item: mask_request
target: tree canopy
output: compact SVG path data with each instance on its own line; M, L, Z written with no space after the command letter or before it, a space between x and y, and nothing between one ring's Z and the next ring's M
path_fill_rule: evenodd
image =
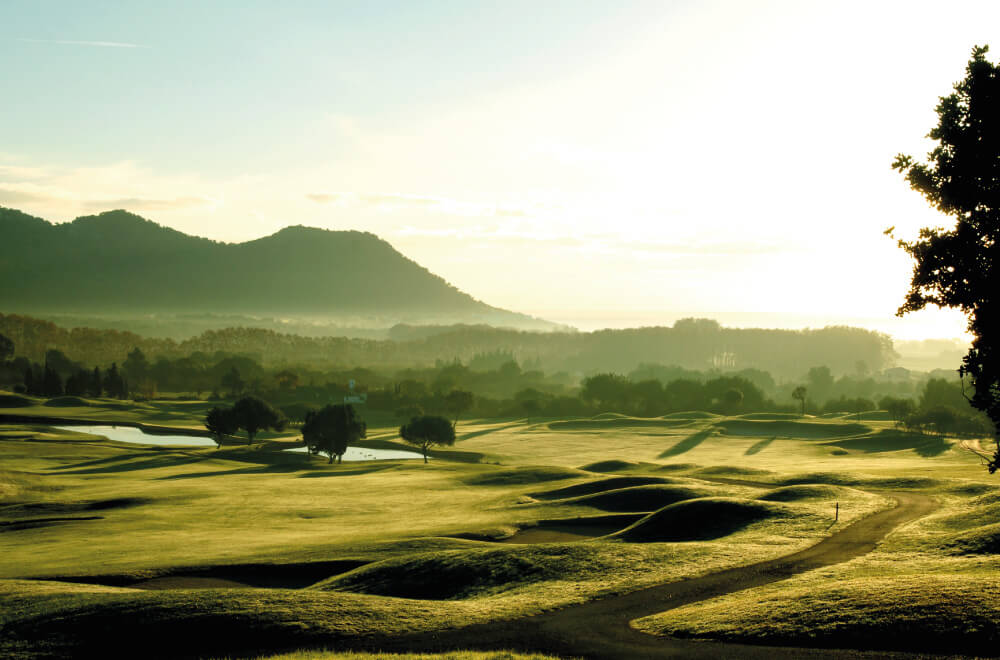
M281 412L272 407L269 403L257 397L247 396L237 401L234 405L232 410L239 428L246 430L248 437L248 445L252 443L257 433L261 430L267 429L280 430L284 428L285 419Z
M399 433L401 438L408 443L421 449L426 464L427 462L427 452L431 446L445 445L450 446L455 444L455 433L454 428L448 419L438 416L421 416L412 418L409 422L401 426Z
M331 464L336 457L338 463L342 462L342 456L350 445L360 439L366 437L367 425L360 418L351 404L326 405L323 409L307 412L302 428L303 440L311 454L323 453L327 455Z
M210 409L206 415L205 424L206 428L214 437L220 449L226 436L235 434L239 428L239 422L236 417L232 408L225 408L216 406Z
M922 228L916 241L899 240L899 245L915 260L910 288L898 315L919 310L929 305L960 309L966 316L973 341L959 371L963 378L967 376L972 384L971 404L988 415L995 428L1000 424L1000 307L997 300L1000 282L995 266L1000 256L1000 85L1000 67L986 60L987 46L975 46L964 79L955 84L953 93L941 98L937 106L938 124L927 136L937 143L923 164L908 155L899 154L892 165L932 206L955 221L954 228ZM987 463L991 474L1000 466L1000 436L996 436L996 450Z

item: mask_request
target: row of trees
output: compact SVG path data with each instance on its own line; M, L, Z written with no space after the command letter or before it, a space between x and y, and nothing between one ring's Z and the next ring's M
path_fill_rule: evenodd
M235 434L242 429L247 433L247 445L251 445L259 431L269 429L280 431L285 428L287 421L284 415L269 403L257 397L249 396L240 399L231 407L214 407L209 410L205 419L205 426L216 440L217 445L221 448L226 438Z

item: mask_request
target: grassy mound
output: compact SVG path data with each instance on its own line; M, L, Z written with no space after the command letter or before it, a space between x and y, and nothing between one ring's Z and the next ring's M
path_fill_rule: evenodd
M43 404L44 406L55 407L88 407L92 405L91 403L79 397L73 396L62 396L49 399Z
M1000 500L1000 489L997 485L971 482L954 486L947 488L947 492L959 495L972 496L982 496L990 498L989 501L977 502L978 503L989 503Z
M619 428L672 428L685 425L689 420L680 419L642 418L624 417L598 418L575 420L555 421L548 424L549 430L605 430Z
M506 545L495 548L465 551L446 551L413 555L381 561L323 581L309 588L326 591L347 591L366 594L428 600L453 600L500 593L524 584L571 577L581 571L589 571L603 565L596 550L577 545Z
M613 490L579 497L562 501L566 504L587 506L610 512L647 512L656 510L677 502L709 496L717 492L710 489L660 485L645 485Z
M15 394L0 394L0 408L7 408L28 407L34 405L34 402L23 396Z
M1000 501L977 506L973 505L962 509L959 513L935 518L934 522L939 526L947 530L967 530L992 524L1000 521Z
M632 470L646 466L653 468L659 467L653 464L646 464L634 461L614 460L608 460L592 463L578 468L584 471L598 473L604 473L626 471Z
M606 491L645 485L671 483L672 479L660 477L634 476L626 476L622 477L614 477L587 482L547 491L531 494L533 498L548 500L577 497Z
M796 485L779 488L764 494L756 498L763 501L782 502L787 502L818 499L830 499L838 496L841 492L838 488L826 485Z
M714 427L729 435L764 437L788 437L804 439L822 439L854 436L872 432L871 427L858 423L814 422L779 420L767 421L763 420L729 419L717 423Z
M669 413L661 416L661 419L682 419L686 420L705 419L716 419L720 417L720 415L705 411L683 411L679 412Z
M941 485L941 480L923 477L902 477L868 478L841 473L823 472L815 472L784 477L775 481L776 485L819 484L850 486L856 486L861 485L879 488L933 488Z
M646 516L633 525L612 536L631 542L672 542L716 539L734 533L754 523L771 518L786 517L793 515L778 504L732 498L711 497L678 502Z
M913 450L921 456L936 456L948 450L953 444L942 437L902 431L894 429L884 429L878 432L863 436L837 440L826 444L844 449L872 453L908 450Z
M748 413L737 416L741 419L750 420L763 420L767 421L786 420L801 420L801 415L794 413Z
M943 545L950 554L965 555L979 555L1000 553L1000 522L985 525L951 536Z
M464 480L467 485L519 485L555 481L588 476L585 472L577 469L548 466L527 466L523 467L500 469L469 477Z
M278 655L262 657L257 660L559 660L554 656L535 654L524 654L512 651L468 651L464 650L441 653L424 654L420 653L374 653L334 651L333 650L314 650L300 651Z
M725 466L713 466L698 469L694 471L694 474L708 476L729 476L733 477L744 476L751 476L762 477L773 474L766 470L751 468L745 468Z
M718 639L758 644L884 650L907 650L930 653L995 656L1000 634L1000 603L995 596L1000 588L1000 577L983 576L973 579L961 574L921 574L885 577L868 576L846 580L826 580L819 584L806 581L784 583L738 593L683 607L637 621L637 627L647 632L681 637Z

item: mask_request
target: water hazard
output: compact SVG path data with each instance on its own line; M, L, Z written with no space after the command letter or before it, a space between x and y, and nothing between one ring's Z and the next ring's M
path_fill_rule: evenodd
M68 425L66 426L54 426L53 429L104 436L113 441L143 445L200 447L217 445L212 438L201 436L173 434L148 433L139 428L127 426L93 425ZM349 447L343 457L344 461L392 460L405 459L421 459L422 455L412 451L376 449L360 447ZM303 446L284 450L290 452L307 452L306 448Z

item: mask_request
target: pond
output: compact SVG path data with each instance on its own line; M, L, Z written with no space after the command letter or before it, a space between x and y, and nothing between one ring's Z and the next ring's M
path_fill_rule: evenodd
M66 426L52 426L53 429L104 436L111 440L128 443L163 446L216 446L215 441L210 437L174 434L147 433L138 428L127 426L93 425L68 425ZM388 450L357 447L349 447L343 457L344 461L392 460L403 459L422 459L421 453L402 450ZM307 451L304 445L283 451L303 453Z
M358 447L349 447L341 460L347 461L389 460L402 459L422 459L422 454L414 452L402 450L389 450ZM292 452L303 453L307 452L307 448L303 446L283 451Z
M215 442L212 438L200 436L184 435L155 434L147 433L138 428L127 426L93 425L71 425L69 426L53 426L54 429L105 436L111 440L129 443L165 446L215 446Z

